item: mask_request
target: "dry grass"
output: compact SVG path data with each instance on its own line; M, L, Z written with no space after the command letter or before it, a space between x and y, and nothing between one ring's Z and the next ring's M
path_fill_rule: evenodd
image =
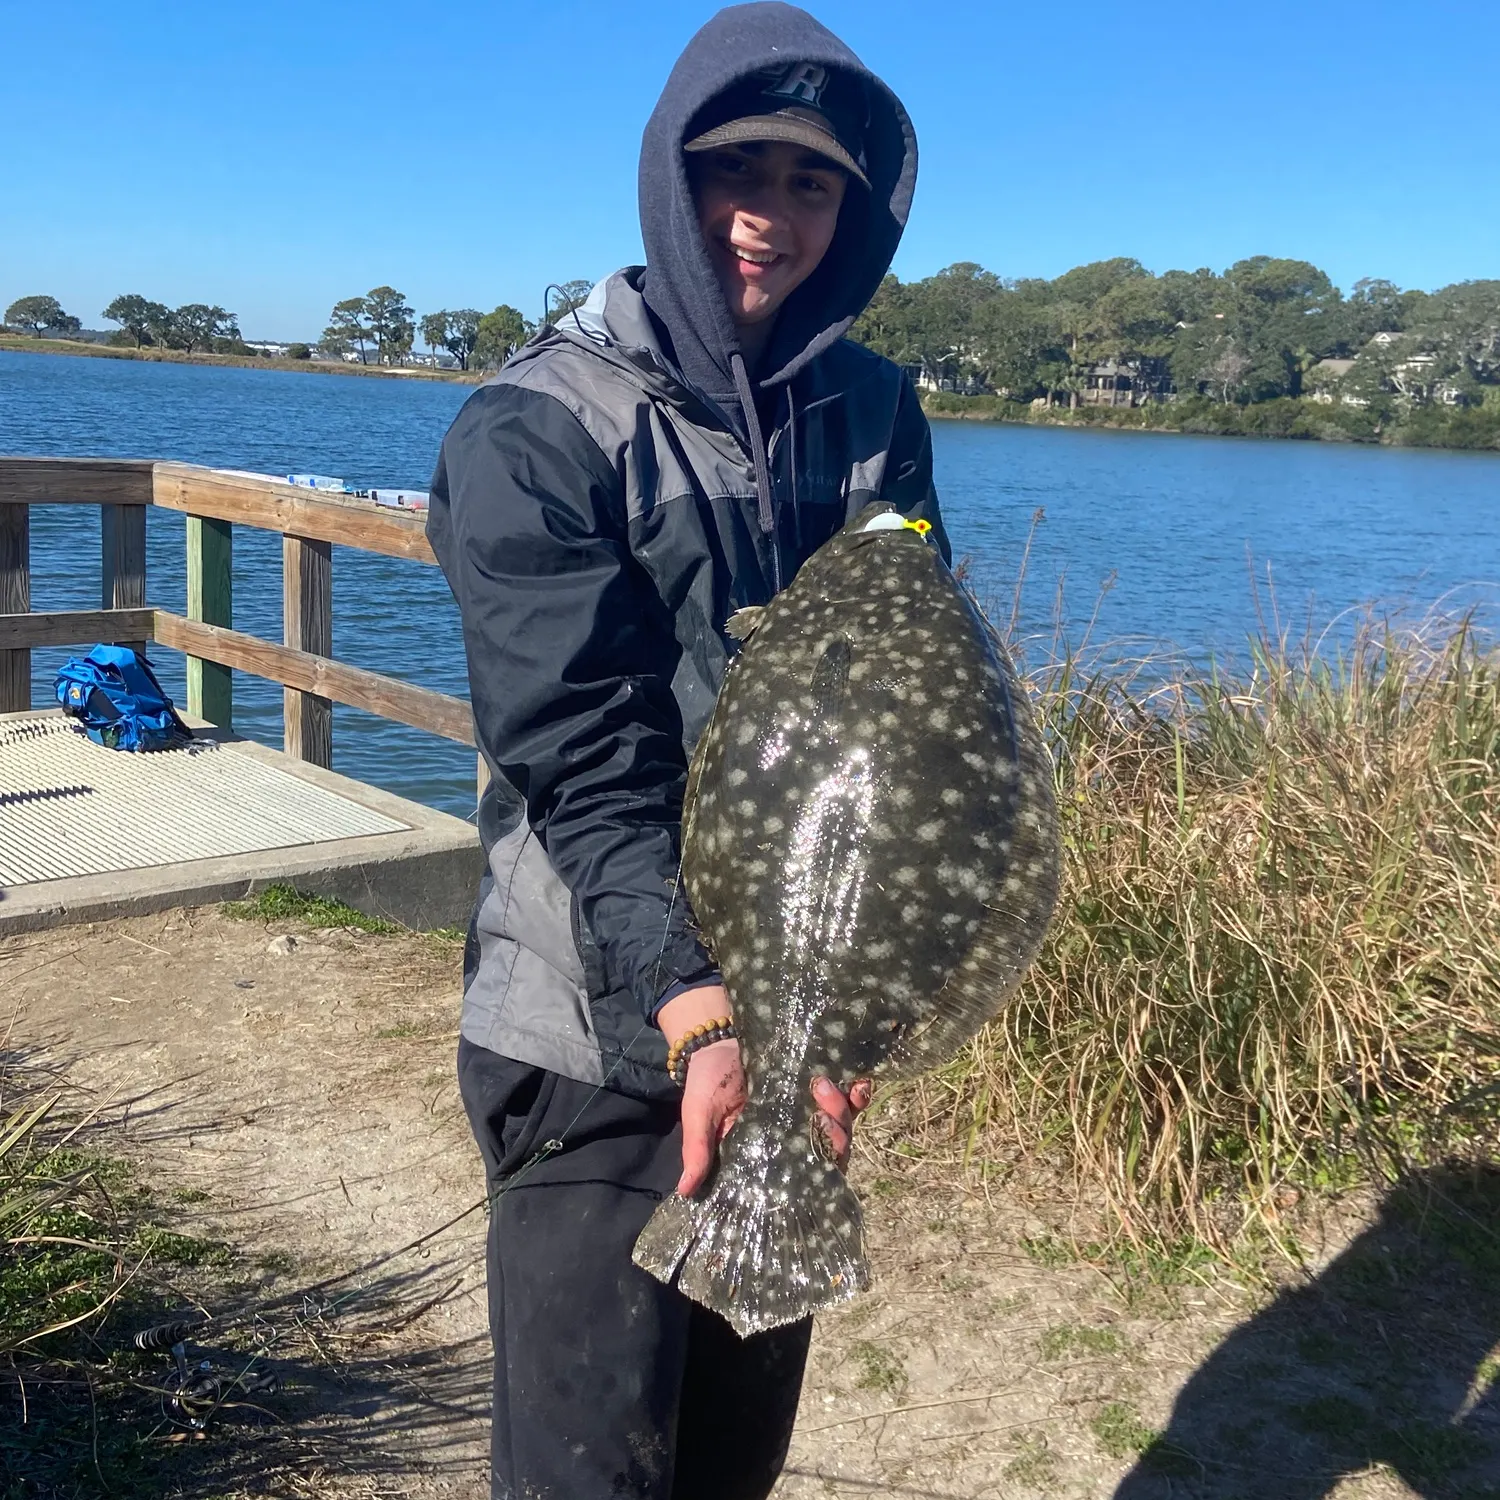
M1065 894L1043 954L1008 1011L955 1062L907 1095L899 1113L926 1126L925 1147L972 1165L1047 1148L1130 1239L1161 1244L1189 1234L1224 1247L1250 1228L1268 1226L1303 1187L1352 1181L1378 1157L1378 1168L1493 1146L1500 1102L1500 657L1462 620L1409 631L1367 623L1341 653L1294 650L1268 632L1237 673L1177 665L1086 673L1066 659L1035 683L1039 711L1056 751L1066 864Z

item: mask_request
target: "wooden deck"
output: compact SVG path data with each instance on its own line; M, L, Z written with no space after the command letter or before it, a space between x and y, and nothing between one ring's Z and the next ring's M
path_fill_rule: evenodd
M143 910L184 899L217 899L287 878L413 925L449 925L468 909L479 860L476 836L466 823L331 773L333 702L344 703L467 745L474 742L468 702L341 662L333 656L332 547L335 543L432 564L421 516L355 498L303 489L270 477L175 463L126 460L0 457L0 877L0 930L111 910ZM187 716L199 729L199 743L180 752L133 755L101 750L53 713L35 715L31 701L31 650L99 642L176 648L187 655ZM99 609L35 612L30 609L29 509L36 504L98 505L102 511ZM284 636L279 644L233 629L232 534L237 525L272 530L283 536ZM186 514L186 615L149 604L144 513L151 504ZM233 739L232 671L276 680L284 688L284 750L280 753ZM406 873L407 900L393 871L403 857L419 862Z

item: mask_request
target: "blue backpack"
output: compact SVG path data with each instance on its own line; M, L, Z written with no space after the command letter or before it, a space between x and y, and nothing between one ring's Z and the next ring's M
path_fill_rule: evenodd
M59 671L54 685L58 701L69 716L79 719L94 742L107 748L137 751L164 749L187 743L191 737L146 659L130 648L98 644L84 658L70 658Z

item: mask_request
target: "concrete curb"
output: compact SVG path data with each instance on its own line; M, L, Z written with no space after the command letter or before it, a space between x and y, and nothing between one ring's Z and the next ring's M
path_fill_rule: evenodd
M292 884L302 893L339 899L362 912L420 930L467 925L484 862L475 828L465 821L195 721L194 732L410 826L403 831L0 888L0 935L244 898L277 883ZM35 713L0 716L0 721L39 717Z

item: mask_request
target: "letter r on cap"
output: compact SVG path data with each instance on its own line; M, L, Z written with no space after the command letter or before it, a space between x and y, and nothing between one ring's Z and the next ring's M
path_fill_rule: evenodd
M817 107L828 78L827 70L819 65L803 63L789 68L779 82L768 89L768 93L788 98Z

